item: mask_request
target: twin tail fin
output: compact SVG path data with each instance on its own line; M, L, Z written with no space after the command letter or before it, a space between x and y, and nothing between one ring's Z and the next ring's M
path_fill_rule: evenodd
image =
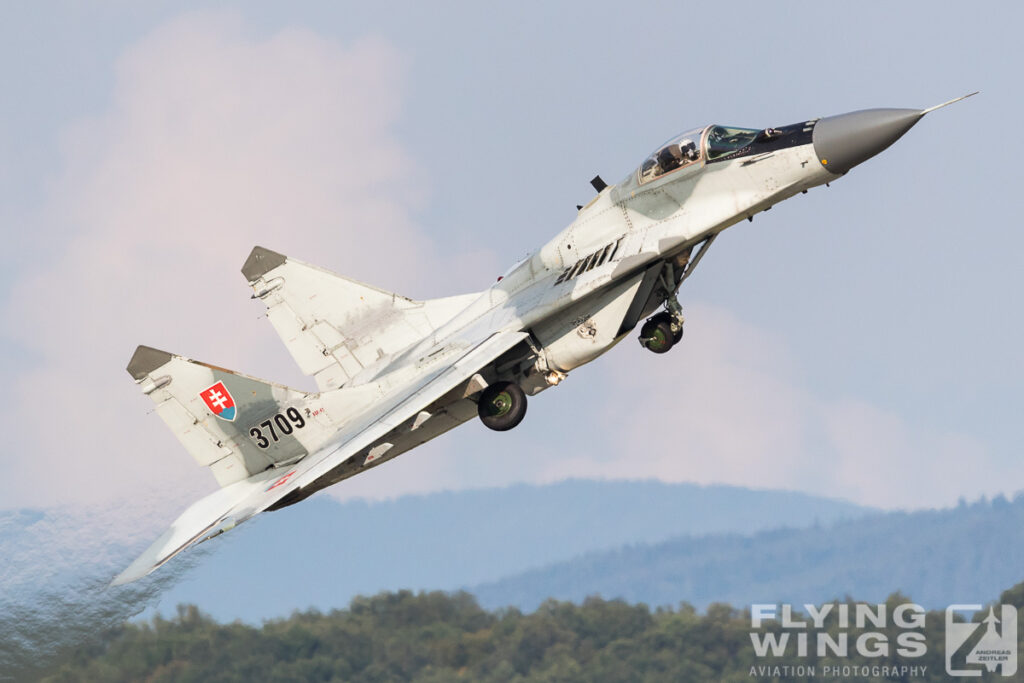
M319 394L309 394L146 346L139 345L126 368L143 392L153 400L157 412L185 448L199 464L209 468L220 485L224 487L270 468L285 466L298 461L327 442L337 427Z

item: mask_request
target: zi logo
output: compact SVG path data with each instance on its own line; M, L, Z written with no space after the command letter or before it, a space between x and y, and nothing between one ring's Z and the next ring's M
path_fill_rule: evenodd
M984 629L981 637L966 655L966 665L983 665L986 670L991 673L998 667L1002 676L1006 677L1013 676L1017 670L1017 609L1009 605L1001 605L997 615L995 608L990 608L988 616L980 623L958 623L953 621L954 612L982 610L982 605L952 605L946 609L946 672L952 676L978 677L982 675L982 670L978 668L955 669L952 660L978 630Z

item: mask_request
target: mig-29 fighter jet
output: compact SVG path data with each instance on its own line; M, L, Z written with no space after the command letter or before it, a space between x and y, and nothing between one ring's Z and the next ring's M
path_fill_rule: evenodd
M320 391L306 393L144 346L138 348L126 368L182 444L201 465L209 467L222 488L188 508L158 540L113 581L116 585L141 578L190 546L216 536L259 513L292 505L328 486L379 465L477 416L492 430L511 430L525 417L528 397L560 383L570 372L605 353L640 325L640 344L658 354L669 350L682 338L683 317L677 294L719 232L788 198L834 180L891 145L928 113L955 100L929 109L871 109L771 128L754 129L715 125L693 129L664 143L617 185L608 186L598 177L591 181L598 193L569 226L484 291L421 302L366 285L261 247L254 248L241 269L256 297L266 305L269 319L303 372L314 377Z

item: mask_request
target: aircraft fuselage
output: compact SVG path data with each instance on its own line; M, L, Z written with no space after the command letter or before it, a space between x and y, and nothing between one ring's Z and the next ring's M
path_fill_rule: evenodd
M603 187L564 230L513 268L431 336L366 369L352 381L378 383L382 392L401 391L436 364L451 360L487 331L522 330L529 332L529 342L479 374L483 384L511 381L531 396L559 383L568 373L606 353L662 305L667 310L648 319L645 329L659 320L672 322L671 332L641 332L641 344L661 353L680 339L682 318L676 296L679 286L719 232L800 193L838 179L853 167L890 146L930 110L874 109L807 121L778 128L746 129L711 125L682 134L665 144L616 185ZM467 397L446 406L444 416L398 439L381 463L476 416L478 398ZM342 467L317 484L318 489L360 471ZM675 334L659 351L645 334Z
M677 293L719 232L788 198L835 179L894 143L931 109L872 109L775 128L751 129L712 125L682 133L659 147L620 183L610 187L595 177L596 198L580 208L572 223L483 292L419 301L357 282L257 245L241 270L278 334L304 374L314 376L320 391L305 393L147 346L139 346L126 368L168 427L200 465L208 467L222 488L189 507L156 542L114 580L121 584L144 576L190 546L223 533L259 513L291 505L336 482L373 468L477 416L491 430L504 431L516 427L526 414L527 398L561 382L570 372L604 354L639 325L641 346L654 353L666 353L682 339L683 316Z
M677 263L675 277L681 276L687 264L678 257L724 229L805 190L837 179L817 158L812 140L814 121L779 129L777 141L767 140L729 158L709 160L705 154L688 164L642 184L638 168L617 185L605 187L590 203L580 209L574 221L489 288L475 302L426 339L401 354L365 371L356 381L403 381L389 375L408 371L410 359L428 359L447 348L458 348L460 338L476 338L478 325L496 330L514 327L531 331L537 344L537 369L545 380L529 382L531 394L550 386L546 372L565 374L603 354L629 333L640 319L662 304L662 300L636 302L639 296L650 298L664 283L656 281L666 264ZM629 306L640 306L631 317L628 321ZM700 132L706 139L714 125ZM668 283L673 293L678 282Z

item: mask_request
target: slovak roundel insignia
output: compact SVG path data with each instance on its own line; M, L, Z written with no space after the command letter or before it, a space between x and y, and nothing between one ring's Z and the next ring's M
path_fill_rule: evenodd
M232 396L221 381L219 381L201 392L200 395L209 409L219 418L228 421L234 421L236 414L236 406Z

